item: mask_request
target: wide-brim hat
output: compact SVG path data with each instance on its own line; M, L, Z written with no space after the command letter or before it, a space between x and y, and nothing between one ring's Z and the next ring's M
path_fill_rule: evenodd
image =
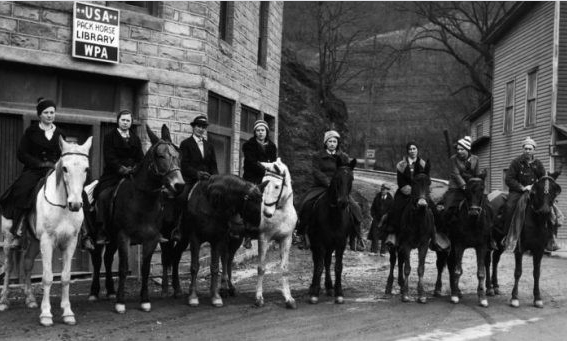
M198 116L194 118L194 120L189 124L193 127L196 125L202 125L207 126L209 125L208 120L206 115L198 115Z

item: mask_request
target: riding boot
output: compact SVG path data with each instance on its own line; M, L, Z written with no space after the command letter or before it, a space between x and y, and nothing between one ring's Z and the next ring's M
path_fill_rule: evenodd
M10 233L11 233L13 238L11 244L8 246L13 249L17 249L21 248L22 244L22 238L24 229L24 225L26 222L26 214L22 213L19 217L13 220L14 223L10 229Z
M89 202L87 194L83 191L83 207L82 207L84 215L84 219L81 225L80 233L81 247L84 250L94 250L94 245L91 236L94 226L92 219L92 209Z
M397 239L395 234L393 233L389 233L385 241L385 245L390 248L393 247L395 247L397 243Z

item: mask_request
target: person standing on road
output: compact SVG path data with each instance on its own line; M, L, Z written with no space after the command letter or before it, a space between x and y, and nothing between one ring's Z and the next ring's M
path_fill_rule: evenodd
M267 122L263 120L257 120L254 124L254 136L244 143L242 148L244 156L244 166L243 179L251 182L257 185L261 183L265 173L265 169L259 162L275 162L277 157L277 146L268 137L269 129ZM251 238L247 236L244 240L244 248L251 248Z
M389 191L391 188L386 183L382 183L380 191L376 195L373 201L370 212L373 219L371 224L371 228L368 234L368 238L371 242L371 252L376 253L379 249L378 245L381 241L380 255L384 256L386 251L385 244L385 238L381 236L380 230L382 227L384 220L384 216L389 212L394 200Z

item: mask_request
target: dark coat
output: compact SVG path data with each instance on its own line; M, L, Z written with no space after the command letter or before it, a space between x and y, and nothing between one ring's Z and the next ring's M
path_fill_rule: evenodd
M523 154L516 158L511 162L506 175L505 182L508 187L510 192L522 192L522 187L531 185L544 176L546 172L544 167L540 160L535 159L530 163L526 155Z
M257 184L261 183L265 170L261 165L260 162L275 162L277 157L277 148L273 142L267 139L267 143L263 148L258 142L254 136L244 143L242 148L244 156L244 168L243 179L251 182Z
M312 157L312 171L314 183L315 187L321 187L328 188L333 177L337 169L337 161L340 159L343 165L349 163L349 158L347 154L340 151L333 155L329 154L325 149Z
M480 173L479 170L479 161L477 156L472 154L465 160L460 159L457 154L453 154L450 159L451 165L451 173L449 179L449 189L457 189L462 188L466 185L466 181L472 177L478 177Z
M39 128L39 123L33 123L26 130L21 140L17 153L17 158L24 166L22 173L0 198L0 205L6 218L18 218L13 215L19 215L23 210L31 208L34 198L34 188L40 180L48 173L51 168L44 162L49 162L55 164L59 159L61 155L61 151L59 143L59 136L63 136L60 129L56 128L51 139L47 139L44 131Z
M392 195L388 191L386 194L386 198L383 200L382 195L379 191L375 197L372 204L371 209L371 215L374 220L380 220L383 215L387 213L390 209L392 205L394 200Z
M412 182L412 175L408 160L405 158L396 165L397 172L397 178L398 190L403 187L407 185L411 186ZM425 170L426 162L420 158L418 156L414 166L414 170L413 174L421 173L425 173L428 175L430 174Z
M206 140L203 141L204 151L204 158L202 155L196 142L192 136L191 136L183 141L180 146L181 162L181 172L185 182L192 185L198 181L198 171L202 171L207 172L212 175L218 174L217 162L214 147L211 143Z
M104 136L103 145L104 170L93 196L96 198L100 192L107 188L112 187L118 183L123 176L119 172L120 166L131 167L138 167L144 156L141 141L131 129L129 139L124 139L120 134L117 129L115 129Z

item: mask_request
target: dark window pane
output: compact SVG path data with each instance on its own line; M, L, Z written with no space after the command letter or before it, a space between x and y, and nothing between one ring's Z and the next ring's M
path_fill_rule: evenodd
M219 38L223 40L226 40L227 36L227 32L228 24L227 26L228 18L228 12L227 14L228 2L226 1L221 1L220 3L219 24Z
M212 143L214 147L217 160L217 165L219 174L225 174L229 173L230 159L230 139L228 136L224 136L215 134L209 132L207 133L208 141Z
M55 74L33 69L27 68L27 70L15 65L0 64L0 79L2 86L0 86L0 101L15 103L31 104L35 106L38 97L43 97L57 101L57 80Z
M274 132L275 130L275 117L267 114L265 114L264 117L264 119L268 124L270 131Z
M215 97L211 96L209 96L208 111L208 119L211 124L218 124L219 116L219 99Z
M220 110L219 125L222 126L227 127L231 127L232 125L232 103L223 100L222 102L221 100Z
M115 98L116 88L115 84L111 83L94 80L62 79L61 82L62 95L61 106L67 108L85 109L89 110L106 111L115 111Z

